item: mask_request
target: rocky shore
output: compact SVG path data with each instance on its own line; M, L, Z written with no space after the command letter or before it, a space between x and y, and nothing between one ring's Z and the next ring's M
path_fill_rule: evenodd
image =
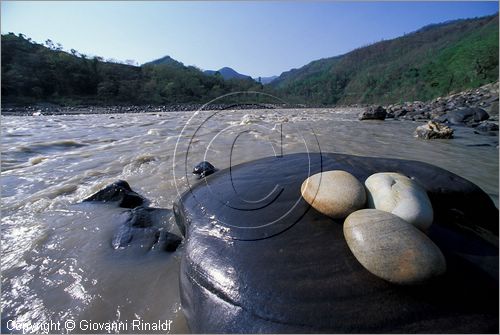
M386 106L374 105L366 107L358 116L358 120L383 120L387 119L415 121L427 121L427 124L417 127L414 133L415 137L426 139L448 139L453 138L454 129L449 126L463 126L475 128L474 133L482 135L498 136L499 124L499 108L498 104L499 90L498 82L495 82L473 89L450 95L446 97L440 97L427 102L418 101L393 104Z
M425 102L419 101L407 102L385 106L387 113L387 118L407 120L430 120L439 118L448 113L457 110L467 108L480 108L487 112L490 117L489 119L493 121L498 121L498 114L499 108L498 104L499 96L499 82L484 85L478 88L469 90L443 97L439 97L433 100Z
M498 131L499 111L499 82L484 85L478 88L469 90L443 97L439 97L433 100L427 102L415 101L389 105L384 107L386 111L386 118L392 118L398 120L425 121L432 121L457 126L466 126L475 128L478 134L498 135L493 131Z
M4 105L1 111L2 115L22 116L41 115L57 115L96 114L138 113L172 112L185 111L192 111L200 109L209 110L221 110L232 109L236 110L249 109L265 109L288 108L303 108L305 105L286 105L264 104L252 104L246 103L236 104L209 104L205 107L204 104L186 103L163 105L152 105L102 106L63 106L47 103L26 106Z

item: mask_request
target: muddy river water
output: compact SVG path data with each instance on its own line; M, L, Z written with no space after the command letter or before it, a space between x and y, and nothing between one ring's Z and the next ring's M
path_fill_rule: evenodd
M421 140L413 137L413 130L422 123L407 121L357 121L359 109L346 108L342 109L299 109L239 110L100 115L2 116L1 228L2 332L23 332L22 327L51 326L50 333L94 333L188 332L179 301L178 273L180 249L173 253L149 249L146 245L114 250L111 246L111 239L120 221L120 208L79 202L108 184L120 179L126 180L134 190L149 200L151 207L170 208L177 196L196 180L191 174L192 165L207 159L219 169L266 156L309 151L336 152L358 155L409 159L427 162L449 170L477 184L498 204L498 137L473 134L473 129L457 127L453 140ZM102 328L121 321L122 329ZM147 323L151 329L140 327Z

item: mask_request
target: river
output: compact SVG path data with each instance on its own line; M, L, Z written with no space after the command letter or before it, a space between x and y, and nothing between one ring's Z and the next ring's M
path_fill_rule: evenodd
M457 127L453 140L423 140L413 137L413 130L422 123L407 121L357 121L359 108L333 109L290 109L184 112L98 115L2 116L1 226L2 230L2 332L8 332L15 325L62 321L61 328L52 329L51 333L66 332L72 327L64 327L64 321L71 320L77 325L73 332L109 332L101 327L114 322L130 325L119 332L147 332L130 328L133 319L148 323L171 320L168 332L188 332L179 301L178 268L182 247L173 253L151 250L145 247L113 249L110 242L123 209L80 202L103 187L119 179L127 180L133 189L148 199L151 207L170 208L177 196L197 180L190 173L193 165L206 159L220 169L243 162L267 156L309 151L335 152L359 155L409 159L427 162L449 170L475 183L488 193L498 207L498 136L474 135L473 129Z

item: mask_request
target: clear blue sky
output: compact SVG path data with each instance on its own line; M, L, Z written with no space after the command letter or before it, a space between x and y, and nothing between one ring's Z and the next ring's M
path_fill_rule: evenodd
M343 54L355 48L385 39L393 38L413 31L425 25L453 19L488 15L498 12L498 2L286 2L136 2L121 1L109 2L92 1L88 2L38 1L28 2L1 1L1 32L23 33L38 42L42 42L49 38L62 44L65 50L73 48L83 53L122 60L133 59L142 63L168 55L188 65L195 65L203 69L218 69L226 65L253 77L277 75L284 71L302 66L313 60Z

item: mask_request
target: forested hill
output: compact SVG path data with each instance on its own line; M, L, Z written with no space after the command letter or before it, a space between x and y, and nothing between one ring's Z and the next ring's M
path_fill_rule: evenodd
M17 36L13 34L2 35L2 67L2 103L30 104L42 102L49 102L66 105L84 104L105 105L145 104L156 105L174 103L204 103L229 92L252 90L263 91L276 95L291 103L299 103L311 106L362 103L394 103L402 101L427 100L453 92L477 87L498 80L499 37L498 14L494 16L456 21L428 26L408 35L357 49L344 55L314 61L304 67L286 72L265 87L250 78L225 79L220 75L207 75L194 66L186 66L168 56L141 66L126 65L103 61L100 57L89 57L73 50L69 53L49 40L45 46L35 43L21 34Z
M225 79L232 79L236 78L241 79L251 79L251 77L243 74L241 74L229 67L224 67L216 71L212 70L205 70L204 73L208 75L220 75Z
M1 77L2 103L28 104L42 102L51 102L65 105L84 104L104 105L109 104L161 104L191 102L205 103L214 98L230 92L261 89L262 85L250 79L237 79L225 80L219 76L208 76L194 66L185 66L181 63L171 59L162 62L146 64L140 67L103 61L100 57L90 58L74 50L70 53L64 52L61 47L49 41L45 46L35 43L23 35L2 34Z
M389 103L401 101L426 100L452 92L477 87L483 84L498 80L499 36L498 19L498 15L475 19L459 20L447 23L427 26L413 33L391 40L379 42L366 47L360 48L341 56L314 61L304 67L286 72L269 85L291 100L303 101L308 103L333 104L374 103Z

